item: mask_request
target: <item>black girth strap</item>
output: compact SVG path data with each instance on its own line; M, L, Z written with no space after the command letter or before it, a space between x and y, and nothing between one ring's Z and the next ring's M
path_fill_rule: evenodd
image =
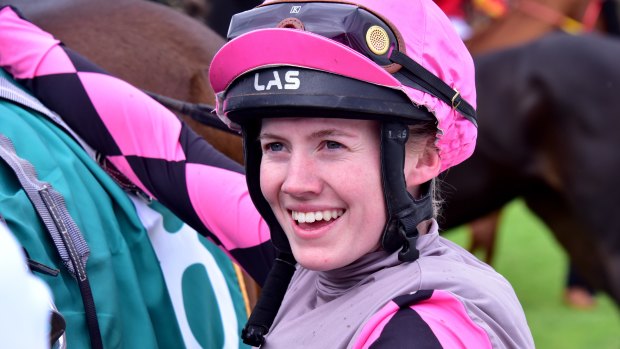
M389 58L392 62L399 64L404 68L398 72L433 95L437 97L460 112L466 118L477 126L477 118L475 109L455 90L449 86L443 81L406 55L394 49Z

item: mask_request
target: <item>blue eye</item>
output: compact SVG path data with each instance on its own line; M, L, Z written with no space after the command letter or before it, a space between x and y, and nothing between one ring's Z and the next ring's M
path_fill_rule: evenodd
M343 145L337 142L333 141L326 141L325 144L326 148L329 149L339 149L343 147Z
M274 152L282 151L284 148L284 147L282 143L274 142L275 143L270 143L265 146L266 150Z

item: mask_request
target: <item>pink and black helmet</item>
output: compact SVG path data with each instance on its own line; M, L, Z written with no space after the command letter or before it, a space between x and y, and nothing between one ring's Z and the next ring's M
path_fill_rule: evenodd
M382 247L390 253L400 249L399 258L404 261L413 261L419 257L415 246L418 222L432 217L432 204L428 192L420 198L413 198L407 191L403 172L405 148L409 124L434 122L437 127L437 145L442 164L442 171L463 161L473 153L477 133L475 75L472 57L447 18L431 0L290 1L268 0L257 8L235 15L231 22L228 35L229 40L213 58L209 73L212 86L216 94L218 115L232 128L240 129L243 134L246 159L246 176L251 197L270 227L272 240L276 248L285 255L291 255L290 244L260 190L260 169L261 150L257 139L262 119L288 116L329 117L379 120L381 125L381 167L388 218L382 238ZM263 321L260 325L244 329L244 335L253 345L260 344L271 323Z
M226 90L240 77L262 68L285 66L305 68L334 74L404 92L414 106L421 107L433 113L438 123L438 145L444 170L461 162L470 156L474 149L476 136L475 105L476 98L474 65L470 54L446 17L431 0L394 1L360 0L354 2L340 1L323 1L317 2L268 0L260 6L232 17L229 33L230 41L214 57L210 70L210 81L219 99L220 116L227 120ZM410 60L422 69L411 72L401 67L404 60ZM420 77L406 78L424 69ZM429 87L419 79L427 80Z

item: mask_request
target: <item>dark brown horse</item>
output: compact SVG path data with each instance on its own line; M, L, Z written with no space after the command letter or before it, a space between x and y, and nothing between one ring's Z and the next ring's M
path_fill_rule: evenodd
M502 16L485 21L485 25L475 27L474 35L465 42L472 54L477 55L523 44L539 38L551 32L562 31L575 34L591 32L595 31L613 36L620 37L620 1L616 0L518 0L510 3L508 12ZM492 263L494 254L496 237L500 215L500 209L469 223L471 234L471 240L470 251L481 250L487 263Z
M516 197L523 197L529 208L544 221L567 252L578 270L592 285L608 293L620 305L620 189L616 179L620 170L620 157L616 154L620 146L620 98L620 71L617 59L620 55L620 40L594 35L577 36L557 33L525 45L476 57L480 127L477 147L472 158L451 170L445 178L448 189L443 227L448 228L465 223L494 211Z

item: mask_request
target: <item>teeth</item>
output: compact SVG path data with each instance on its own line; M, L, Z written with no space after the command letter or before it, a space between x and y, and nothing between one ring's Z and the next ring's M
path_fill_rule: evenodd
M341 210L330 210L311 212L304 212L292 211L292 218L299 223L313 223L317 221L329 221L337 218L343 215L344 210L340 209Z

